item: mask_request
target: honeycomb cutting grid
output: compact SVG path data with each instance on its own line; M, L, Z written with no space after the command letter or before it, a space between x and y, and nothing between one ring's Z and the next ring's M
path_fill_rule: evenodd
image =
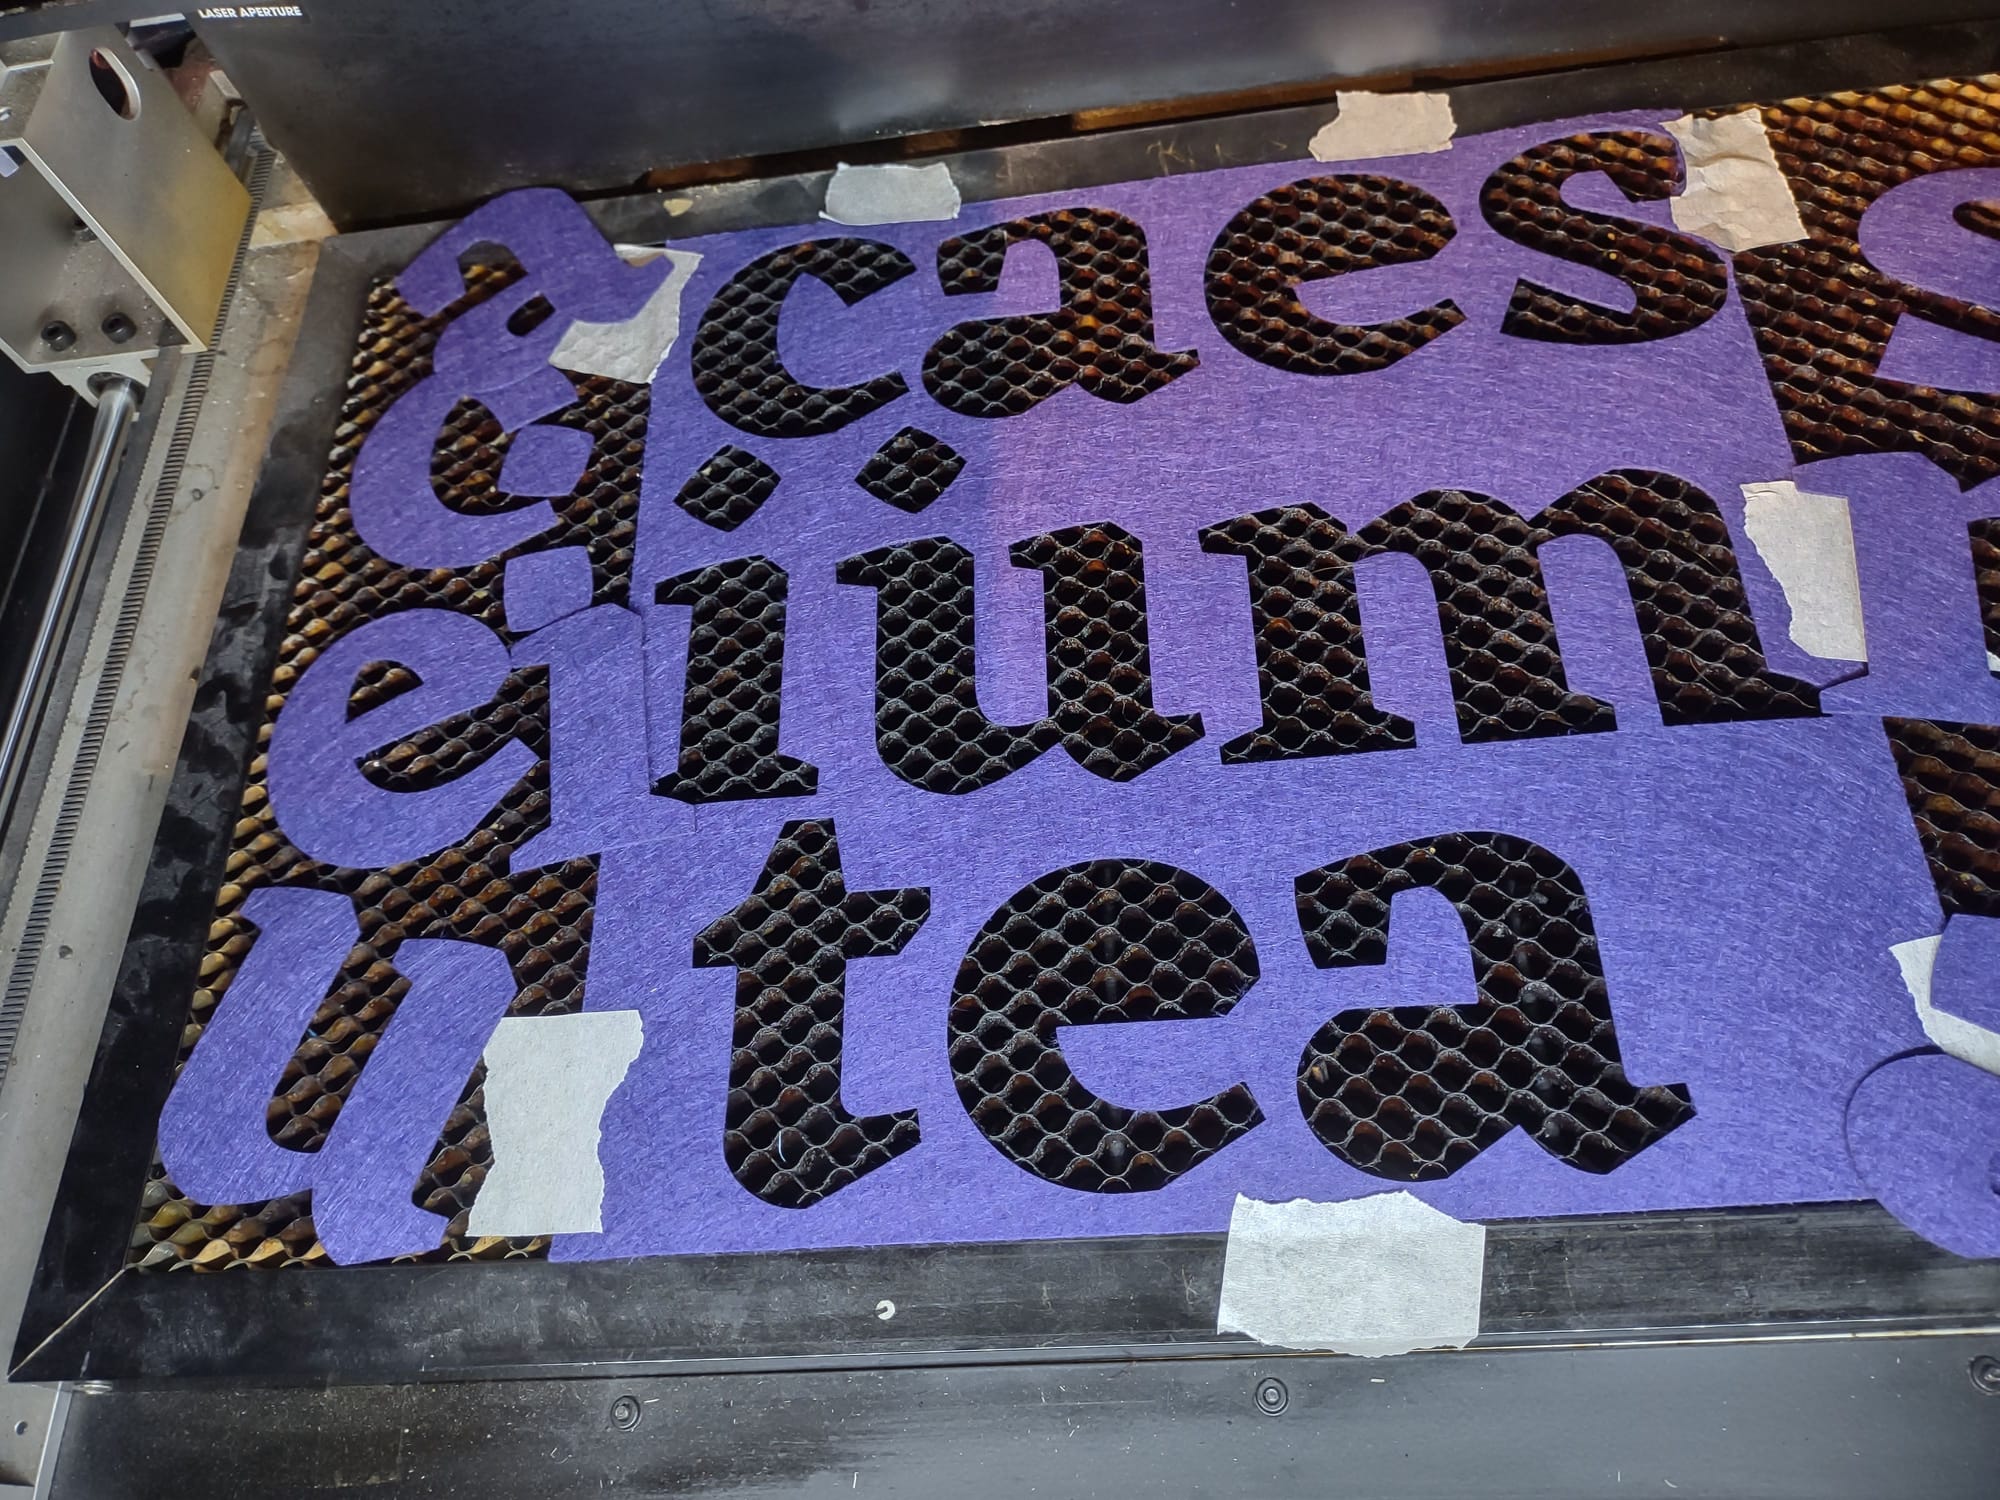
M1483 495L1440 490L1402 503L1364 526L1357 534L1370 551L1403 553L1417 558L1429 573L1437 601L1460 734L1466 743L1604 731L1616 727L1612 706L1568 688L1536 549L1542 538L1541 529Z
M870 457L856 477L861 487L887 504L913 514L928 508L957 478L966 465L963 456L945 442L915 427L906 427L897 432Z
M776 489L781 477L776 470L745 449L732 444L722 446L699 467L675 495L676 504L690 516L718 530L731 531L751 518Z
M1883 720L1909 804L1945 913L2000 918L2000 727L1890 718Z
M1968 481L2000 472L2000 424L1992 404L1939 392L1884 391L1868 374L1905 307L1974 333L1996 333L1993 315L1942 299L1896 295L1860 258L1852 239L1860 211L1890 185L1927 170L2000 162L2000 77L1784 102L1763 111L1814 238L1735 258L1738 286L1799 456L1915 447ZM317 1146L403 991L392 953L403 936L452 935L498 944L513 962L523 1013L576 1006L589 944L595 864L582 860L513 877L507 857L546 820L546 768L538 766L466 844L415 866L363 873L317 867L284 842L268 812L261 754L253 763L182 1048L191 1046L252 942L238 912L247 890L281 881L346 891L362 910L363 938L285 1075L270 1112L273 1136L303 1150ZM1289 291L1294 281L1434 254L1451 232L1430 203L1312 180L1280 189L1220 233L1207 262L1209 305L1224 336L1260 358L1309 374L1380 369L1453 325L1450 306L1364 329L1315 320ZM373 292L259 737L313 653L359 621L407 606L449 606L501 624L501 564L432 572L391 568L359 543L343 503L355 450L391 401L424 374L439 327L381 288ZM1739 588L1715 565L1713 527L1660 485L1625 477L1582 505L1570 528L1603 537L1658 588L1635 604L1670 723L1811 711L1799 687L1761 673ZM909 395L899 376L817 391L750 357L774 352L774 311L793 279L813 275L851 303L917 269L903 260L824 241L768 256L736 278L692 339L696 388L731 423L763 437L810 436ZM1992 728L1893 720L1885 726L1947 909L2000 916L2000 745ZM913 748L906 778L940 791L963 790L1049 748L1046 729L1032 736L976 719L952 611L902 612L881 623L904 648L889 730ZM1086 583L1067 565L1121 541L1082 527L1041 558L1057 655L1108 663L1115 715L1083 714L1095 682L1080 681L1062 728L1097 773L1120 778L1193 744L1197 725L1151 714L1135 691L1145 672L1143 642L1067 635L1067 597ZM598 600L623 599L630 565L647 392L592 378L557 421L596 439L590 472L545 545L586 545ZM134 1235L132 1260L150 1268L321 1263L305 1198L231 1207L189 1203L155 1170ZM1504 169L1481 209L1527 241L1573 258L1604 249L1604 227L1560 202L1559 178L1598 166L1635 197L1648 196L1665 166L1642 132L1606 143L1560 142ZM1044 1158L1073 1185L1112 1191L1156 1182L1246 1127L1255 1104L1226 1095L1184 1126L1059 1131L1075 1159ZM418 787L472 765L512 733L545 750L546 681L536 669L510 676L493 704L386 749L373 773L384 785ZM490 1157L476 1076L440 1139L416 1197L455 1220L440 1257L540 1254L540 1242L465 1240L461 1229ZM1272 660L1274 690L1341 745L1353 684L1316 639L1346 604L1321 578L1291 606L1304 648ZM936 388L994 414L1020 411L1082 373L1061 362L1078 331L1043 318L1037 351L999 346ZM951 1050L966 1101L1005 1139L1017 1095L1058 1117L1071 1103L1043 1078L1049 1052L980 1051L975 1028ZM1537 668L1531 640L1518 659L1493 652L1472 701L1477 722L1509 735L1594 714ZM1174 880L1151 874L1153 896L1127 899L1102 881L1078 912L1045 890L1001 924L1021 963L1060 977L1078 932L1107 941L1087 914L1092 899L1142 914ZM440 497L468 512L507 507L495 484L506 445L485 410L469 402L454 413L433 465ZM1116 401L1179 371L1180 355L1156 349L1143 304L1081 279L1103 347L1130 351L1137 364L1094 394ZM770 494L775 472L731 445L686 479L681 506L718 530L741 524ZM1646 330L1697 317L1712 299L1702 266L1664 251L1626 265ZM1144 243L1097 211L1079 210L1032 235L1052 252L1127 275ZM1502 599L1519 589L1518 560L1434 545L1464 515L1409 517L1407 548L1431 547L1459 591L1492 565ZM1295 565L1309 528L1284 538L1244 539L1254 588L1307 587ZM1186 936L1172 922L1153 926L1174 956L1147 948L1110 965L1129 994L1144 973L1188 972ZM1972 532L1989 637L2000 650L2000 523ZM1241 971L1244 958L1202 890L1173 896L1208 923L1205 952ZM1589 1047L1600 1026L1581 999L1551 1012L1563 1047ZM1521 307L1542 337L1592 329L1589 312ZM1482 1114L1422 1161L1445 1164L1493 1128ZM1586 1154L1632 1128L1571 1113ZM357 684L356 708L383 701L408 682L382 671ZM1443 1035L1404 1025L1396 1057L1439 1065L1417 1038ZM507 284L509 269L477 270L468 303ZM999 994L991 977L961 976L960 994ZM942 263L978 275L977 256L957 251ZM979 251L997 277L1004 235ZM1992 215L1959 216L1974 231L2000 231ZM886 499L908 505L925 491L900 483ZM1011 1055L1031 1066L996 1075Z
M1259 975L1257 956L1243 920L1220 893L1189 872L1156 862L1103 859L1062 868L1033 882L1000 908L973 941L958 973L950 1015L949 1059L960 1098L976 1126L1008 1157L1043 1179L1100 1194L1160 1189L1254 1127L1264 1118L1250 1090L1240 1083L1196 1104L1159 1111L1127 1108L1093 1094L1072 1074L1057 1045L1060 1027L1140 1020L1204 1019L1226 1014Z
M1628 130L1579 134L1531 148L1496 171L1481 192L1481 209L1486 221L1511 240L1567 261L1619 276L1631 290L1635 306L1626 313L1556 293L1529 281L1517 282L1502 328L1508 335L1552 342L1603 344L1640 342L1674 336L1698 326L1724 306L1729 285L1722 258L1703 244L1650 225L1573 208L1561 198L1565 182L1578 175L1601 171L1633 202L1665 200L1682 182L1681 166L1672 138L1655 131Z
M896 955L930 915L929 891L920 888L852 892L845 883L832 822L801 820L784 825L752 895L697 936L693 957L697 965L737 969L737 1005L723 1143L724 1159L739 1182L770 1204L804 1209L918 1144L921 1134L915 1110L857 1117L841 1101L841 1057L847 960Z
M1297 902L1308 951L1319 968L1381 964L1387 959L1392 897L1417 888L1437 889L1458 909L1470 941L1476 1000L1345 1012L1335 1016L1309 1040L1300 1061L1298 1096L1312 1130L1331 1151L1365 1172L1398 1181L1426 1181L1450 1175L1518 1126L1545 1150L1582 1171L1608 1172L1694 1115L1687 1093L1678 1085L1635 1088L1624 1074L1587 900L1577 875L1550 851L1502 833L1457 833L1376 850L1298 877Z
M1762 113L1780 166L1791 184L1810 239L1735 256L1737 281L1795 452L1801 459L1882 451L1920 451L1968 486L2000 474L2000 400L1881 381L1873 376L1898 316L1911 312L1974 336L2000 340L2000 312L1899 285L1875 270L1860 252L1856 237L1861 215L1881 194L1911 178L1942 169L2000 166L2000 74L1812 98L1765 106ZM1973 232L1996 233L1992 216L1968 215L1959 221Z
M998 725L983 712L977 697L974 599L975 563L971 552L945 537L931 537L843 560L836 575L840 583L877 588L875 743L880 760L900 779L938 794L962 795L990 785L1035 759L1057 741L1058 727L1047 717L1025 726Z
M690 354L695 389L714 413L741 431L765 437L807 437L832 433L902 396L908 390L902 375L892 372L844 387L812 387L797 380L785 367L779 354L779 320L786 298L800 278L819 280L850 306L913 272L913 263L892 247L856 237L800 243L769 253L744 268L719 291L697 327Z
M185 1058L249 949L254 933L238 914L248 891L277 883L336 889L356 900L362 936L284 1073L267 1118L274 1139L305 1152L322 1145L362 1064L408 987L393 969L394 948L405 937L447 936L493 944L507 955L520 988L513 1014L557 1013L578 1008L587 957L597 868L587 858L513 875L508 856L548 821L547 766L541 761L465 843L425 860L376 872L337 869L308 860L277 829L265 791L264 748L287 691L323 647L364 619L412 607L449 607L501 627L503 559L464 569L423 570L393 567L360 543L346 505L347 484L359 444L394 399L426 374L437 333L453 315L515 279L511 266L473 270L467 297L436 319L423 319L384 285L372 291L273 677L181 1049ZM591 433L593 456L574 496L557 504L562 524L535 546L583 545L591 560L596 601L623 599L628 579L649 396L645 388L593 377L580 381L577 403L551 420ZM156 1163L145 1190L130 1259L147 1269L308 1264L324 1261L304 1194L251 1205L205 1205L181 1196ZM461 772L516 734L541 756L547 752L546 671L530 667L507 678L492 703L388 747L367 768L378 785L408 791ZM447 1123L414 1195L418 1203L451 1219L447 1242L424 1260L543 1254L545 1240L467 1239L464 1220L491 1159L478 1074ZM469 401L456 409L433 455L434 488L451 507L478 514L513 504L494 483L508 444L488 412ZM411 684L406 670L377 667L358 679L350 704L360 712Z
M1073 383L1099 399L1121 404L1135 403L1195 368L1200 358L1193 350L1167 351L1157 347L1151 307L1148 251L1143 229L1128 217L1106 208L1076 207L1030 216L943 241L937 255L938 280L948 296L997 290L1012 245L1043 244L1055 258L1061 305L1053 311L968 321L949 329L927 353L922 374L927 389L940 404L963 415L992 419L1021 414Z
M1986 649L1991 657L2000 659L2000 518L1990 518L1970 524L1969 530L1974 562L1977 593L1982 617Z
M1246 354L1272 366L1304 375L1353 374L1384 369L1465 321L1463 311L1447 299L1414 314L1374 324L1339 324L1313 314L1296 293L1300 282L1432 258L1455 236L1456 226L1442 203L1422 190L1368 173L1303 179L1263 195L1228 222L1215 242L1207 262L1206 293L1210 315L1221 334Z
M1370 690L1352 568L1368 551L1345 527L1314 505L1274 508L1204 529L1200 539L1204 551L1245 556L1250 584L1264 724L1220 747L1225 764L1414 747L1413 722L1375 707Z

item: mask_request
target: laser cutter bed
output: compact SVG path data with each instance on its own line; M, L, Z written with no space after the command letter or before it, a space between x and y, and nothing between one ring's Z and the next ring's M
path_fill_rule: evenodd
M82 49L171 80L249 200L209 347L75 349L48 331L111 323L38 310L20 365L21 559L4 619L57 618L12 818L0 1162L20 1213L0 1264L20 1308L0 1450L23 1495L406 1493L1206 1492L1986 1496L2000 1480L2000 1141L2000 310L2000 21L1939 8L1890 33L1862 7L1799 24L1758 6L1701 41L1584 11L1426 34L1279 7L1223 26L1193 1L1151 16L893 15L708 17L675 36L620 6L512 7L474 26L374 7L216 7ZM0 14L0 35L124 18L83 1ZM634 70L683 54L715 60L673 99L642 94ZM479 67L436 81L438 26L472 38ZM992 64L955 94L937 82L983 38ZM44 602L63 521L84 561ZM1081 75L1050 37L1109 48ZM63 512L91 449L101 493Z

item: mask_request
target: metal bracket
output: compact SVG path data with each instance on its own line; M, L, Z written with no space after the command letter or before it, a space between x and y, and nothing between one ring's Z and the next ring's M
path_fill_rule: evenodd
M0 349L25 370L50 372L93 401L92 380L111 374L144 383L151 358L164 346L210 347L230 269L250 208L249 194L192 121L172 86L108 27L0 46L0 261L9 272L0 285Z

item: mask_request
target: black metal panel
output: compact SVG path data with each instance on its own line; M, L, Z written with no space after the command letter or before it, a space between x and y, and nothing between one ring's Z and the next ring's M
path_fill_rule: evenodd
M0 4L0 41L36 36L85 27L125 22L161 12L154 0L7 0Z
M585 0L496 6L471 0L307 0L305 20L200 20L194 23L279 147L343 228L454 211L501 189L542 182L590 191L625 186L650 168L821 148L909 134L1067 115L1074 111L1332 80L1477 68L1539 58L1541 66L1831 36L1881 25L1883 10L1868 0L1695 0L1664 6L1618 6L1584 0L1256 0L1228 6L1204 0L883 0L839 6L808 0L749 0L725 6L660 5L656 0ZM1915 26L1995 15L1993 0L1908 0L1894 20Z
M1214 1332L1226 1236L1208 1234L577 1263L510 1261L192 1276L125 1272L41 1349L24 1350L15 1377L138 1380L191 1376L271 1383L515 1376L565 1371L795 1368L849 1364L980 1364L1113 1355L1250 1354L1256 1345ZM1791 1210L1668 1214L1500 1224L1488 1231L1481 1344L1582 1343L1977 1328L1995 1320L2000 1304L2000 1262L1963 1260L1920 1241L1874 1205L1825 1205Z
M68 503L89 422L81 400L51 377L30 375L0 358L0 706L11 701L50 584Z
M1269 1496L1466 1497L1796 1497L1800 1500L1989 1500L2000 1472L2000 1400L1968 1378L1974 1360L2000 1347L1994 1339L1943 1338L1643 1349L1436 1354L1385 1361L1296 1356L664 1378L635 1381L525 1381L275 1392L203 1386L80 1396L72 1403L53 1483L57 1500L110 1500L166 1494L436 1496L653 1495L995 1497Z

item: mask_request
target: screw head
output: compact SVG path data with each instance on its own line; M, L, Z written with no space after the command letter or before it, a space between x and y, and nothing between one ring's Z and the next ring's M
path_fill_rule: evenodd
M643 1411L641 1403L635 1398L629 1395L621 1395L615 1399L611 1406L610 1417L613 1427L621 1431L630 1431L639 1424Z
M105 318L100 326L103 334L114 344L123 344L131 340L136 333L136 326L131 318L121 312L113 312Z
M70 325L60 320L53 320L42 327L40 336L43 343L56 352L63 352L74 346L76 339L76 333Z
M1987 1395L2000 1396L2000 1358L1983 1354L1971 1359L1968 1368L1968 1375L1976 1389Z
M1282 1413L1289 1405L1289 1394L1284 1382L1272 1377L1267 1377L1259 1381L1255 1389L1255 1404L1261 1413L1272 1416Z

